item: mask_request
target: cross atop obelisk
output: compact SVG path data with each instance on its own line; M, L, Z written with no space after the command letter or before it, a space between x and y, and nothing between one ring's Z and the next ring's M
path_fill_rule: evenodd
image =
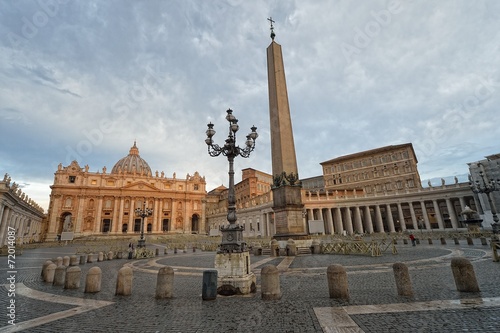
M275 36L276 36L274 32L274 27L273 23L275 23L275 21L271 18L273 17L271 17L267 19L270 23L270 28L271 32L270 36L273 41L274 41Z

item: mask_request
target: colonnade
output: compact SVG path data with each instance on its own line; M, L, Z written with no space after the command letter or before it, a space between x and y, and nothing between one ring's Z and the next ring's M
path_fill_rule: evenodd
M17 205L13 202L2 201L0 204L0 247L6 245L7 236L9 231L14 231L17 245L33 242L37 242L42 240L41 237L43 232L43 228L42 224L43 220L43 214L37 210L33 212L29 209L20 205Z
M323 221L325 234L362 234L403 232L407 230L454 230L467 227L461 221L460 213L464 210L466 205L475 209L474 197L472 195L460 197L433 198L410 201L389 200L383 203L364 200L353 200L349 202L338 202L323 205L314 204L306 204L306 220Z

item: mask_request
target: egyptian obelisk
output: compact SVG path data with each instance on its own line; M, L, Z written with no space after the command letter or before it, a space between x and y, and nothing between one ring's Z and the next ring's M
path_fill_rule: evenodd
M306 230L303 215L303 206L301 198L301 184L299 180L290 112L281 46L274 41L275 36L272 17L270 17L272 42L267 49L268 83L272 157L273 193L273 207L275 219L276 233L273 237L279 240L285 240L289 238L298 239L306 236Z

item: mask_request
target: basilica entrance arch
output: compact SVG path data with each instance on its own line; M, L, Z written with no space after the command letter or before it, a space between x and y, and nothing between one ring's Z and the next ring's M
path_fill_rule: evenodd
M194 214L192 215L191 232L194 233L199 233L199 216L198 214Z

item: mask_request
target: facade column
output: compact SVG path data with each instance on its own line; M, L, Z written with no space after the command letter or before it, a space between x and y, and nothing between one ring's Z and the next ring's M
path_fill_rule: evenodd
M152 218L153 219L152 228L152 233L159 232L161 231L161 228L159 220L161 216L160 215L160 206L159 199L155 197L153 205L155 205L154 206ZM198 225L199 229L199 233L201 234L201 230L200 225L201 227L201 222L200 220ZM200 219L201 220L201 216Z
M349 235L352 235L353 233L353 224L351 212L349 207L346 207L345 210L345 229Z
M389 232L393 233L395 232L394 219L393 221L392 211L390 205L391 204L386 204L386 212L388 224L389 230Z
M407 203L409 204L410 212L414 230L419 230L418 223L415 212L412 202Z
M82 232L82 227L84 216L84 211L85 197L81 194L78 199L78 207L76 211L77 212L77 216L75 218L75 226L73 231L75 236L80 235Z
M124 198L122 197L120 197L120 203L118 215L117 228L117 232L121 234L122 233L122 229L124 212Z
M458 229L458 221L457 219L455 210L453 205L450 199L449 198L445 198L449 216L452 224L452 228L454 229Z
M424 201L420 201L421 208L422 212L422 217L423 217L426 228L426 230L431 230L430 222L429 219L425 204L425 202Z
M135 214L135 199L134 197L130 197L129 204L129 222L128 224L127 233L134 233Z
M332 213L330 208L327 208L326 215L327 222L328 226L328 234L334 234L334 230L333 221Z
M48 235L46 236L51 236L51 240L54 239L58 232L57 228L61 217L61 200L62 196L60 195L54 195L53 197L52 195L53 203L52 208L53 210L51 216L52 214L52 220L48 221L49 225L48 230Z
M464 210L466 205L464 197L459 197L459 201L461 210L460 211L462 212Z
M111 223L110 233L115 234L116 234L120 231L118 231L119 225L118 221L119 207L119 201L117 197L115 195L113 198L113 213Z
M365 220L365 229L367 232L367 233L371 234L374 232L373 223L371 215L370 207L369 206L365 206L364 216Z
M444 230L444 225L442 217L437 200L435 199L433 200L432 200L436 217L437 218L439 230Z
M376 205L375 208L375 220L377 228L377 232L381 233L385 232L383 225L382 217L381 212L379 205Z
M342 219L342 215L339 207L335 208L335 218L334 222L335 226L335 230L337 231L337 234L343 234L344 229L343 226Z
M354 209L354 226L355 232L362 234L363 234L364 231L363 230L361 218L361 215L359 206L355 206Z
M203 199L201 201L202 208L201 206L201 213L200 230L202 230L203 234L205 235L207 234L206 221L206 201L207 200ZM159 217L160 223L160 231L162 227L161 220L161 216ZM264 228L264 223L262 223L262 228ZM160 206L159 212L161 213L161 208ZM262 216L261 214L261 218L262 220Z
M94 227L94 234L98 233L102 233L100 229L102 221L101 220L102 216L102 212L103 198L101 195L98 199L98 203L97 210L96 219Z
M406 229L406 223L404 218L404 214L402 208L401 203L397 203L398 212L398 216L399 218L401 231L404 232Z

